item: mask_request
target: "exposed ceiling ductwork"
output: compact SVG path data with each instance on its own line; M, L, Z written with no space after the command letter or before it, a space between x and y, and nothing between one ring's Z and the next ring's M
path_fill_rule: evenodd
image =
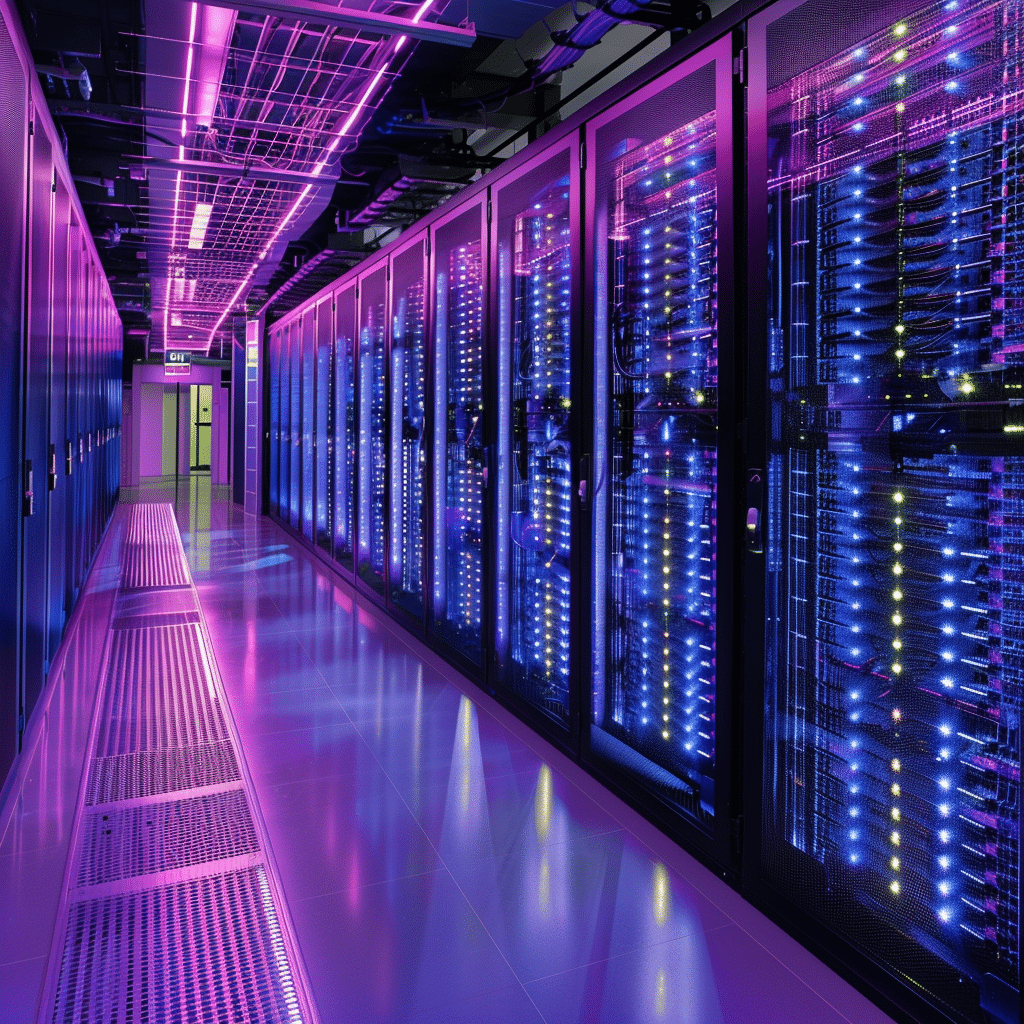
M249 290L266 282L281 259L288 239L299 236L328 205L340 174L339 157L354 146L363 127L414 48L413 34L445 4L426 0L416 4L371 0L324 12L322 4L300 4L291 0L237 4L242 10L196 3L176 4L150 0L146 5L146 94L149 176L149 257L153 297L151 350L172 347L209 351L234 312L241 312ZM460 45L472 41L472 29L433 25L429 34ZM301 7L321 13L320 22L296 17Z

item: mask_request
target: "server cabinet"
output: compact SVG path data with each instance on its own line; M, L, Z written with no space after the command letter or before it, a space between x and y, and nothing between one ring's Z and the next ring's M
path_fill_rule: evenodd
M863 3L829 33L807 31L830 16L828 4L779 4L751 22L751 274L767 275L767 302L751 311L765 349L752 374L766 376L766 503L763 800L758 871L767 888L908 984L897 997L924 1015L921 999L953 1020L1020 1021L1021 716L1024 681L1024 378L1021 139L1022 10L1019 2Z
M269 383L269 411L268 418L269 448L268 500L270 511L277 516L281 515L280 489L281 469L281 392L282 384L281 331L277 329L270 332L268 345Z
M292 390L291 385L290 333L292 327L285 325L280 332L281 381L280 386L280 413L281 429L279 497L280 507L280 515L283 521L288 522L289 514L292 473L293 449L291 427Z
M334 431L335 484L334 493L334 560L350 573L354 570L356 436L355 378L356 340L356 286L353 282L335 293L335 336L334 359L335 380Z
M588 248L594 344L593 663L588 757L603 770L642 789L695 824L694 837L727 861L729 756L728 661L731 646L718 640L728 621L728 535L719 532L719 509L729 482L730 441L721 441L720 422L734 435L730 402L731 335L727 320L731 310L731 51L724 39L589 123L587 130L588 173L586 194L593 197Z
M69 255L71 209L70 198L63 184L58 182L55 197L55 216L53 276L52 285L52 337L49 382L49 422L46 473L46 488L49 493L48 520L47 524L49 559L47 661L51 660L59 645L70 608L67 599L65 582L66 566L66 546L69 524L68 489L64 472L65 445L67 430L67 398L70 309L69 298Z
M24 650L22 685L22 712L27 721L41 693L45 679L48 566L46 557L48 536L47 521L49 498L46 482L49 407L48 394L51 329L50 293L53 252L53 196L54 168L51 143L47 135L39 133L32 136L29 197L28 312L24 361L23 476L22 631Z
M358 415L358 553L357 575L376 593L383 596L385 591L387 473L386 416L387 388L387 318L388 266L385 262L359 278Z
M302 431L300 439L301 453L301 531L308 540L314 540L313 523L314 495L314 458L315 414L314 399L316 382L315 375L316 358L315 311L311 308L302 316L299 329L301 350L300 360L302 380Z
M569 146L538 159L492 191L494 212L497 366L497 457L494 638L495 684L567 729L570 722L570 686L574 666L574 519L573 468L577 460L573 377L574 278L579 259L578 208L574 201Z
M427 371L426 240L420 237L411 245L395 254L391 261L390 416L388 464L390 477L389 593L391 602L419 623L425 614L424 574L426 505L427 440L426 427Z
M78 443L82 410L80 398L80 373L82 337L84 326L84 309L82 303L82 278L85 255L83 245L82 229L75 214L72 220L70 241L69 288L70 333L68 355L67 388L67 418L64 460L64 470L68 491L68 529L65 568L66 601L69 613L77 598L81 581L78 574L82 493L81 474L78 457Z
M297 531L301 529L302 477L302 435L303 421L302 398L302 345L301 322L295 319L287 328L286 335L288 342L288 355L290 374L289 386L290 396L289 408L291 449L289 459L290 463L288 505L288 521L291 527Z
M333 371L334 336L333 300L329 297L316 304L316 376L315 397L316 411L314 444L315 460L315 544L329 554L332 550L332 529L334 474L333 445L334 380Z
M432 231L432 281L434 289L433 460L434 513L432 527L431 631L435 637L473 665L482 665L484 636L484 565L486 452L484 319L486 222L484 202L477 200L437 224Z

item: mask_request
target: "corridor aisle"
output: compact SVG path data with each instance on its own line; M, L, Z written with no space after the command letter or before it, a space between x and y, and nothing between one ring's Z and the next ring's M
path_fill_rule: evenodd
M247 517L203 477L176 489L166 484L129 495L144 502L172 503L227 703L225 711L249 778L220 788L243 786L258 827L259 855L280 884L274 904L283 929L296 943L321 1024L400 1022L579 1022L703 1024L886 1024L886 1016L643 819L367 603L269 520ZM38 1007L52 952L76 941L61 923L61 878L90 856L83 830L71 836L87 759L91 715L114 591L127 574L110 556L122 547L116 536L97 566L68 666L55 685L20 785L0 824L0 1024L51 1021L53 1003ZM143 960L172 994L182 952L152 929L139 927L123 962ZM214 909L206 921L221 922L215 945L238 960L238 921ZM235 1020L228 1005L192 1015L189 1021ZM123 1024L151 1018L138 1003Z

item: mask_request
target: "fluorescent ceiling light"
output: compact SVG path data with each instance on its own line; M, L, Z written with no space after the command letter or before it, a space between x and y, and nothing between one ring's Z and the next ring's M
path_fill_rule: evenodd
M188 245L189 249L197 250L202 248L209 221L212 213L213 205L209 203L196 203Z

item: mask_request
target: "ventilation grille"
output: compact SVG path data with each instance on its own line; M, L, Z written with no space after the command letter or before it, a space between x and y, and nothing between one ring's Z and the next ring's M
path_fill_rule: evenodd
M156 629L125 629L113 633L107 679L107 694L96 754L101 757L149 749L207 744L228 738L220 706L209 683L201 635L196 624Z
M232 744L228 740L191 747L141 751L123 755L95 758L90 765L86 803L91 806L230 783L241 778Z
M113 630L136 629L182 625L200 622L199 612L170 612L147 615L124 616L114 620L111 625Z
M206 863L258 851L259 845L244 793L238 790L160 803L91 812L84 822L77 882L79 886L93 885Z
M122 584L123 589L182 587L190 587L190 579L173 515L169 506L144 504L131 507L122 554Z
M60 926L55 932L44 1012L56 1024L301 1023L316 1019L289 957L289 934L278 919L270 869L229 728L229 708L223 707L198 603L170 506L140 505L124 511L121 585L115 598L114 629L95 640L105 645L106 667L98 703L96 741L88 767L84 808L69 861Z
M104 898L86 899L72 905L63 947L52 1021L56 1024L134 1024L166 1022L218 1022L237 1024L296 1024L303 1018L286 959L284 943L264 869L256 867Z

